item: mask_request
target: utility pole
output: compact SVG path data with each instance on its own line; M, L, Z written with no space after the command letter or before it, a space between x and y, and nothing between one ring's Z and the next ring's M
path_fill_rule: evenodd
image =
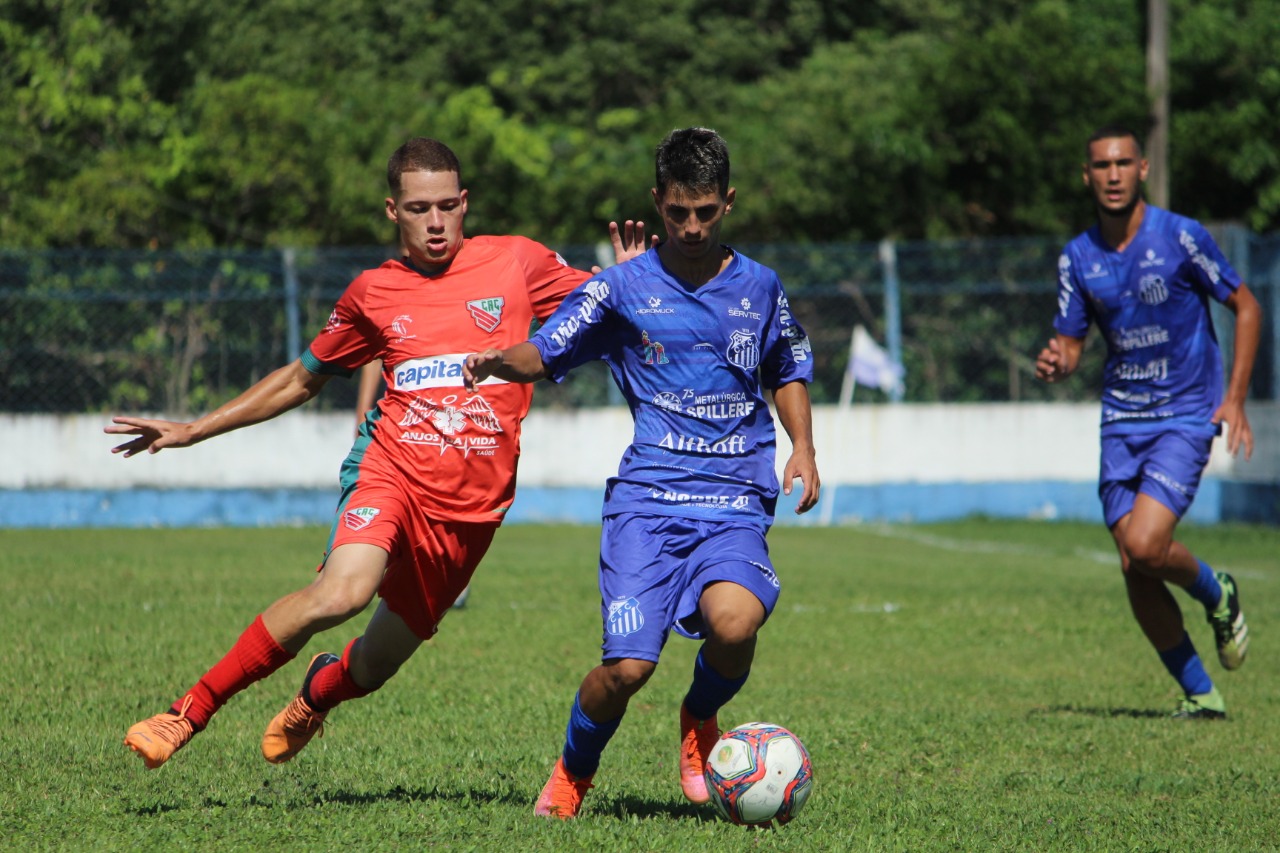
M1168 77L1168 0L1148 0L1148 25L1146 58L1147 90L1151 106L1151 124L1146 146L1146 155L1150 165L1146 187L1148 199L1156 206L1167 208L1169 204L1168 172L1169 88Z

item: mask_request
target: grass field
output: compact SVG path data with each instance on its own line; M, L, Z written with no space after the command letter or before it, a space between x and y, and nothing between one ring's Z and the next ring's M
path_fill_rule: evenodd
M1236 574L1254 638L1251 660L1236 674L1220 671L1200 608L1180 594L1192 635L1227 701L1231 720L1211 723L1172 721L1176 690L1131 618L1106 532L1099 526L973 521L938 526L834 529L778 528L770 537L785 592L762 638L751 682L721 714L722 726L760 719L787 724L807 743L816 769L816 789L800 818L778 831L744 831L682 801L675 775L677 709L697 646L676 636L607 752L581 819L567 823L534 819L531 807L561 746L567 710L578 681L597 661L596 528L516 526L501 530L466 609L449 615L440 633L382 691L333 711L325 734L289 765L269 766L257 752L262 727L295 692L307 660L319 650L339 651L364 618L320 637L282 672L235 697L206 730L162 769L148 773L120 742L130 723L165 707L213 662L268 602L307 581L326 536L322 530L0 531L0 768L0 847L8 849L385 849L674 851L725 850L1162 850L1233 851L1275 849L1280 842L1278 659L1272 639L1280 622L1280 531L1248 527L1185 528L1182 539L1208 560Z

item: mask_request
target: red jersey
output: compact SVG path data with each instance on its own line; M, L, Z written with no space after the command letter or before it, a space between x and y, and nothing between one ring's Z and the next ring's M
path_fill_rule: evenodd
M531 402L532 386L489 378L470 394L462 386L462 363L467 355L490 347L506 348L527 340L534 319L545 320L566 295L590 276L567 265L559 255L534 241L513 235L468 238L444 273L429 277L396 260L358 275L339 300L324 330L312 341L302 361L311 372L347 375L375 358L381 358L387 390L353 448L349 462L358 464L358 481L376 478L403 486L429 517L447 521L499 522L514 498L520 427Z

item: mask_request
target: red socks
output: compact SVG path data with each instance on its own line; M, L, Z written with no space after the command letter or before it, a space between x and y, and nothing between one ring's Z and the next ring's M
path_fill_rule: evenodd
M255 682L269 676L295 656L281 647L266 629L260 614L243 633L228 653L203 676L188 692L193 701L185 714L196 730L202 730L216 711L234 695ZM181 705L181 699L171 710L176 714Z
M355 644L361 639L357 637L348 643L340 661L320 669L311 680L305 698L314 710L318 712L328 711L345 700L366 696L378 688L363 688L352 679L349 669L349 659Z

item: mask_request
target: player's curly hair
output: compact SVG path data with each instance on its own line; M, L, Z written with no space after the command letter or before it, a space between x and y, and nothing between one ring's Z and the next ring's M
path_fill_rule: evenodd
M387 169L387 184L393 194L399 193L402 187L401 180L403 173L416 171L439 172L453 172L457 174L460 187L462 182L461 170L458 158L450 148L437 140L424 137L418 137L409 140L399 147L389 158Z
M730 177L730 160L727 144L714 130L700 127L673 130L663 139L656 149L656 185L659 195L665 195L669 187L674 186L697 193L716 191L723 197L728 193Z

